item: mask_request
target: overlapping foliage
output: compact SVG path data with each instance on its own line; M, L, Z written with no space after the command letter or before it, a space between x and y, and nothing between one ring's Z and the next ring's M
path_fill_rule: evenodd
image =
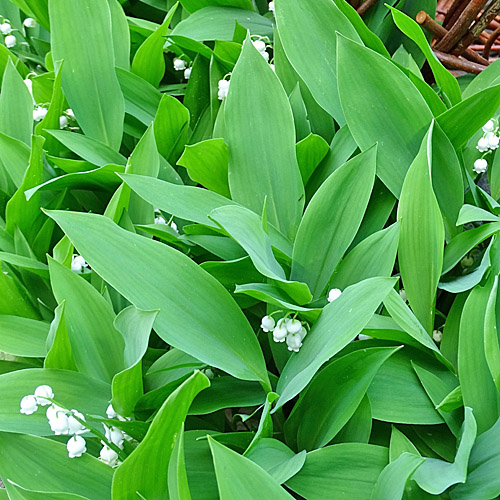
M419 26L412 19L418 9L434 10L435 2L376 4L363 19L343 0L179 0L0 0L3 42L0 48L0 395L0 476L5 484L0 499L145 499L214 500L294 498L368 500L416 499L489 500L500 496L500 349L497 331L500 211L500 156L494 154L500 102L500 63L494 63L476 78L453 78L434 57ZM427 62L436 82L426 83L419 69ZM476 182L485 168L490 189Z

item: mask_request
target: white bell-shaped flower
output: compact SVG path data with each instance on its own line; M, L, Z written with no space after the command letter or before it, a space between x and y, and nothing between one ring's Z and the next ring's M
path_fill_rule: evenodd
M483 137L479 139L476 147L480 152L484 152L488 151L489 147L489 142L487 138L485 137Z
M67 413L66 412L66 410L59 406L54 404L52 404L47 408L46 412L46 416L49 421L55 418L59 412Z
M184 71L187 67L187 62L184 60L179 58L175 58L173 61L173 65L175 70L178 71Z
M178 230L178 228L175 222L173 220L171 223L170 221L170 226L173 230L177 232Z
M156 218L155 216L154 222L155 224L166 225L167 225L167 222L162 218L164 217L157 216Z
M28 28L35 28L37 25L37 23L35 19L28 17L23 22L24 26Z
M20 411L21 413L26 415L30 415L37 411L38 407L37 402L37 398L33 395L28 395L24 397L23 397L20 403Z
M50 405L51 403L47 398L54 398L54 394L52 388L48 385L43 385L39 386L35 389L34 394L37 399L37 403L42 406Z
M474 167L473 169L475 173L481 174L487 171L488 163L486 159L480 158L474 162Z
M75 116L73 110L70 108L68 108L65 112L65 113L70 119L75 120Z
M223 100L227 97L229 88L230 82L229 80L220 80L218 83L218 98L219 100Z
M87 263L83 257L78 255L72 257L71 268L71 270L75 272L82 272L84 268L88 267Z
M289 351L299 352L299 350L302 346L302 339L300 333L295 333L297 334L288 334L286 338L286 341L288 348Z
M367 340L372 339L372 337L364 334L359 334L358 336L358 340Z
M302 341L305 338L308 332L306 328L302 326L298 333L298 335L300 335Z
M274 329L273 332L273 340L276 342L285 342L285 340L288 334L288 330L287 330L285 322L283 320L279 320L277 325Z
M86 452L86 443L85 439L81 436L76 435L68 440L67 444L67 448L68 454L70 458L80 457L84 453Z
M106 410L106 414L108 418L113 419L117 418L118 414L117 413L114 409L111 403L110 403L107 408Z
M69 423L69 419L65 412L66 411L57 411L54 417L49 420L49 424L52 431L57 435L65 435L70 434Z
M444 334L438 330L434 330L432 335L435 342L440 343L442 339L442 335Z
M13 35L9 35L5 37L4 42L6 47L8 48L12 48L17 45L17 40L15 36Z
M68 118L64 115L61 115L59 119L59 124L61 129L63 129L67 127L69 123L69 122Z
M115 427L111 426L111 427L104 425L105 429L105 435L108 440L117 446L121 448L123 448L124 437L124 433L119 429Z
M482 128L483 132L488 133L488 132L492 132L495 128L495 124L494 120L490 119Z
M400 297L406 302L408 300L407 298L407 294L405 290L406 289L401 289L399 292Z
M48 111L47 109L40 106L37 106L33 111L33 120L37 122L38 122L44 119Z
M488 141L488 147L493 150L499 148L500 138L492 132L488 132L485 137Z
M269 11L273 12L273 13L275 12L275 8L274 1L270 1L268 7Z
M116 464L118 457L118 455L114 450L104 445L100 452L99 459L101 461L107 465L112 467Z
M75 415L81 420L85 421L84 415L76 410L73 409L68 417L68 425L70 434L80 434L86 432L86 427L79 422L74 416Z
M290 319L290 321L286 323L286 328L288 333L292 334L296 334L297 333L301 330L302 326L301 322L299 320L295 319Z
M13 31L12 27L9 22L5 22L1 24L0 25L0 31L3 35L7 35Z
M267 315L262 318L261 323L261 329L266 333L273 330L274 329L276 324L274 319L270 316Z
M25 80L24 78L24 83L28 89L31 95L33 95L32 84L32 80L28 78L26 78Z
M184 70L184 78L187 80L189 80L192 71L192 67L189 67Z
M214 379L215 375L215 374L211 368L207 368L201 371L211 380ZM124 433L126 439L127 439L127 435Z
M266 50L266 43L262 40L256 40L252 41L253 46L260 52L262 52Z
M342 292L340 289L334 288L329 291L327 300L329 301L327 302L332 302L339 298L341 296Z

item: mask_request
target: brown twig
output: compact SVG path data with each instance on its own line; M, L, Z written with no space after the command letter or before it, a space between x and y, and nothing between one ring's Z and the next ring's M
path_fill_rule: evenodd
M449 52L462 38L467 32L470 25L487 2L487 0L472 0L467 5L458 19L450 28L448 32L436 45L436 49L442 52Z
M434 36L438 40L442 39L448 32L444 27L437 23L424 11L420 11L416 17L417 22ZM472 61L482 65L488 65L488 61L472 50L468 49L464 53L464 57Z
M468 31L466 35L457 43L455 48L452 52L453 54L458 56L462 54L469 45L473 43L476 38L478 38L490 23L496 16L500 10L500 0L493 0L481 16ZM481 1L483 0L476 0Z
M377 1L378 0L365 0L357 9L357 13L361 16L367 12Z
M482 54L485 59L488 59L490 54L491 49L495 41L500 34L500 27L499 27L494 31L492 32L484 46L484 48Z
M455 0L451 6L448 10L443 23L443 27L448 30L455 22L466 7L469 0Z
M439 60L447 67L450 69L461 70L469 73L478 74L486 68L485 66L453 56L453 55L434 50L434 52Z

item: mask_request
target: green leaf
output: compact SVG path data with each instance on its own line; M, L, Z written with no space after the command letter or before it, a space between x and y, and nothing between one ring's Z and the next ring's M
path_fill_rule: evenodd
M227 448L208 436L209 443L213 458L217 479L219 494L221 500L231 500L237 498L243 500L254 500L256 496L265 500L291 500L293 497L288 493L264 470L252 461Z
M175 444L176 436L180 433L190 405L196 395L210 384L208 378L197 370L193 375L174 391L166 400L154 418L145 437L135 449L115 472L112 485L113 497L125 500L137 498L136 492L149 499L154 498L161 498L168 490L168 466ZM153 477L154 481L149 480Z
M0 132L12 138L23 142L30 146L33 124L33 100L22 78L14 66L11 59L7 64L3 75L0 99Z
M71 493L55 492L49 492L30 490L21 487L13 482L9 481L10 485L9 489L10 499L11 500L86 500L86 498L80 495L76 495ZM5 498L9 498L9 497L5 496Z
M394 8L390 9L395 23L402 32L418 45L420 49L424 54L431 68L436 80L436 84L445 92L452 105L459 103L461 100L461 94L459 85L456 78L441 64L431 49L421 27L410 17Z
M15 187L19 188L23 180L26 168L29 162L30 153L30 149L24 142L4 134L0 133L0 160L7 173L15 186Z
M229 151L223 139L210 139L186 147L177 164L188 169L189 177L208 189L228 198L230 197L227 175L229 156Z
M370 278L346 289L338 299L327 305L306 338L300 352L292 355L286 365L280 377L276 391L281 396L276 405L277 409L298 394L310 381L321 366L349 343L363 329L394 285L394 279L384 278Z
M115 315L109 303L99 293L96 289L80 276L53 259L49 257L49 266L52 286L55 297L59 304L65 301L65 319L68 335L76 365L81 372L110 383L114 375L122 370L124 366L124 340L113 325Z
M52 57L57 66L63 59L62 78L62 87L69 104L75 115L80 127L86 135L103 143L115 150L119 148L122 139L124 112L124 100L115 71L115 59L113 44L111 16L108 3L97 0L90 0L84 3L77 0L51 0L49 7L51 34Z
M50 216L59 224L94 271L137 307L144 309L160 309L155 325L156 332L168 343L207 363L244 380L257 380L269 385L264 359L257 340L244 315L222 285L199 267L191 259L167 246L121 229L107 218L91 214L63 212L51 212ZM134 266L134 273L124 272L130 265ZM101 242L97 248L95 241Z
M47 351L45 345L49 329L49 324L44 322L22 317L4 315L0 315L0 350L13 355L27 357L44 357Z
M339 93L346 121L353 136L361 150L366 150L378 141L377 156L377 174L395 196L399 197L405 175L419 149L422 139L429 127L433 116L427 104L413 83L389 60L373 51L340 36L337 63L343 69L339 74Z
M232 74L230 88L224 112L225 127L225 138L229 148L229 186L233 200L260 214L267 196L267 212L268 220L287 237L293 238L299 224L304 204L304 191L295 151L295 133L291 109L285 92L275 74L247 37L241 56Z
M402 500L407 482L425 460L411 453L403 453L397 459L393 461L384 468L376 482L371 496L371 500Z
M330 280L330 286L341 289L368 278L377 276L386 277L390 277L394 267L399 239L399 223L397 222L390 226L369 236L355 246L339 264L336 268Z
M306 184L315 170L328 153L330 149L328 143L320 136L311 133L296 145L296 151L298 163L304 185Z
M253 10L253 6L251 0L211 0L208 2L205 0L181 0L181 4L188 12L192 13L203 8L207 6L207 4L214 6L222 6L237 7L242 9Z
M400 235L398 260L403 283L411 306L416 316L428 332L432 332L434 321L434 310L437 288L443 264L444 230L441 214L431 183L432 136L432 125L428 134L424 139L420 150L409 170L403 185L398 211L398 219L400 223ZM427 257L422 260L422 254Z
M165 42L164 38L167 34L169 26L177 9L178 2L167 13L163 22L142 44L137 51L132 62L131 71L151 84L155 87L158 87L165 73L165 61L163 51L163 47Z
M297 449L311 450L325 446L333 439L353 415L359 405L378 370L387 359L400 348L373 348L353 352L334 361L316 375L304 391L289 417L285 426L286 435L291 433L296 434ZM335 393L330 392L330 387L336 387ZM295 439L295 435L290 438Z
M375 177L376 148L373 148L351 160L335 171L320 187L309 204L300 225L294 245L290 279L307 283L316 299L323 294L338 263L353 240L360 225L370 197Z
M0 473L8 492L15 488L9 481L16 483L25 488L39 491L72 493L81 496L106 500L111 499L111 487L112 469L87 453L83 454L78 460L69 459L65 444L34 436L0 432L0 445L3 451L0 457Z
M313 10L307 0L293 0L276 3L276 20L280 39L287 57L310 91L317 103L331 115L342 126L345 122L339 99L339 92L337 88L338 71L335 62L335 57L337 53L337 45L336 32L356 41L360 41L359 35L349 20L335 4L328 0L316 1ZM329 54L329 58L325 61L324 54Z
M185 463L184 448L184 424L182 424L180 432L176 436L171 458L168 469L168 486L169 498L172 500L191 500L191 499Z
M471 408L465 407L465 418L459 443L454 463L450 463L440 460L431 458L427 458L423 464L418 468L413 477L420 487L426 491L435 495L440 494L455 483L464 483L467 476L467 467L471 451L476 437L477 427Z
M286 485L295 492L309 500L323 500L327 498L342 498L346 500L353 500L368 499L380 474L388 462L388 448L369 444L353 443L344 443L327 447L308 453L305 464L299 473L287 481Z
M52 387L55 395L56 401L67 408L75 408L84 413L95 415L103 415L109 403L111 393L109 385L94 378L72 371L35 368L29 368L0 375L0 389L2 393L2 404L0 408L0 432L27 433L42 436L53 436L45 414L45 408L41 407L33 414L28 416L20 413L20 402L23 397L33 393L37 386L46 384ZM8 477L1 475L5 481Z
M242 9L231 7L208 6L197 11L176 25L171 34L191 38L198 41L221 40L231 41L233 37L235 22L249 30L252 35L268 36L272 39L273 31L273 25L271 20L254 12Z

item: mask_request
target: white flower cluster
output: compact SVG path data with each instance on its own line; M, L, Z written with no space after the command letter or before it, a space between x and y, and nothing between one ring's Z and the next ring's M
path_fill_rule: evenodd
M488 162L484 157L498 148L500 144L500 133L497 119L493 118L488 121L482 128L483 132L483 136L479 139L476 147L483 155L474 162L473 172L480 174L486 172L488 166Z
M171 227L174 231L178 232L178 228L176 224L173 220L168 223L163 217L157 208L155 211L159 213L158 214L157 216L155 212L154 224L161 225L166 225Z
M48 109L44 106L36 105L33 95L32 85L32 81L29 79L25 79L24 82L28 89L32 97L33 101L35 105L33 112L33 119L35 122L39 122L43 120L48 113ZM61 129L66 129L69 125L70 121L75 119L72 109L67 109L59 118L59 125Z
M106 439L121 449L123 449L125 439L129 440L132 438L116 427L104 424L103 424ZM100 452L99 460L112 467L117 464L118 459L118 455L114 450L107 446L106 442L100 441L103 446ZM108 419L117 419L123 421L128 420L121 416L116 412L110 403L106 411Z
M222 101L223 100L227 97L230 84L230 81L225 79L226 77L218 82L218 99Z
M11 33L14 31L9 21L5 19L4 20L0 25L0 33L5 37L4 39L4 43L7 48L12 48L17 44L17 40L16 37Z
M190 78L192 69L184 59L179 58L175 58L173 61L173 66L175 71L184 71L184 77L187 81Z
M46 415L50 428L55 435L72 435L67 444L67 450L70 458L80 457L86 450L86 440L79 434L86 433L86 427L81 423L86 421L83 414L74 409L70 410L65 409L52 402L54 395L52 388L47 385L41 385L36 388L33 395L28 395L23 397L20 403L20 412L26 415L30 415L37 411L39 406L47 406Z
M268 63L269 61L269 54L266 49L267 49L267 45L264 39L260 38L256 40L252 40L253 45L257 50L264 58ZM243 45L246 44L244 40Z
M302 342L307 334L307 329L303 326L302 322L294 318L283 317L276 322L273 317L269 315L263 317L261 321L261 327L264 332L272 332L274 342L287 342L288 350L298 352L302 346Z
M73 255L72 258L71 267L72 272L83 273L85 268L88 268L88 264L82 256L78 255Z

